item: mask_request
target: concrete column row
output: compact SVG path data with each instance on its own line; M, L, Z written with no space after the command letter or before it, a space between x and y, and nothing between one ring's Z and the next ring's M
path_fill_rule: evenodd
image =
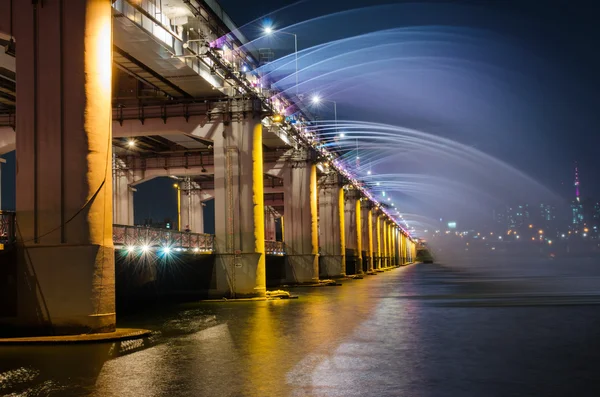
M116 323L113 223L133 224L133 198L132 177L126 170L114 167L112 153L112 9L110 0L81 0L69 2L46 0L42 2L14 1L15 34L18 44L16 63L19 80L17 98L17 218L19 222L16 315L1 323L24 328L31 334L77 334L114 331ZM213 122L215 225L215 268L210 292L217 296L242 297L264 296L266 291L265 246L265 208L264 204L261 106L254 101L233 99L211 114ZM296 282L315 282L321 277L338 277L346 274L346 243L358 262L362 259L362 236L366 235L368 242L368 269L387 267L392 263L390 225L370 208L365 223L361 216L364 210L357 201L346 203L344 190L338 177L326 176L318 188L316 166L305 159L287 167L285 174L286 225L284 235L288 253L288 278ZM179 190L179 225L202 232L202 196L191 189ZM407 244L407 261L414 256L414 244ZM346 207L351 230L346 232Z

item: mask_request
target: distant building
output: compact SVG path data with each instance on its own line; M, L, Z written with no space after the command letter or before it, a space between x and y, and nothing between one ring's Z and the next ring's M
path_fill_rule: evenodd
M169 218L164 219L164 221L160 222L153 221L151 218L145 218L142 226L151 228L166 229L175 229L177 228L177 224L175 223Z
M502 230L506 229L508 227L507 222L506 213L507 215L507 207L503 206L501 206L494 210L493 211L493 218L494 224Z
M553 223L556 219L556 208L552 205L548 204L540 203L539 208L539 217L542 223Z
M520 229L524 226L529 224L531 219L531 215L530 211L529 204L521 204L509 207L508 206L506 217L508 229L516 230Z

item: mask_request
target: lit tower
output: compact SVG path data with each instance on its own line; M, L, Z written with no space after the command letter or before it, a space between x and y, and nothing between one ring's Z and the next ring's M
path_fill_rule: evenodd
M572 217L572 228L575 230L579 229L579 227L583 225L583 210L581 202L579 186L580 184L577 164L575 164L575 178L574 182L575 192L575 200L571 203Z
M575 166L575 179L574 184L576 196L576 201L579 202L580 202L580 194L579 187L580 183L579 181L578 168L576 163Z

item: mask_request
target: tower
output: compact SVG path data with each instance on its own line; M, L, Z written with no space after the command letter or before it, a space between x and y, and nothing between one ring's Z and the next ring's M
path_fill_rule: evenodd
M584 221L583 214L583 207L581 203L580 192L580 184L577 164L575 164L575 178L574 182L575 192L575 198L571 204L572 220L572 229L576 230L583 226Z
M580 184L579 180L578 169L577 164L575 164L575 179L574 183L576 199L577 202L580 202L580 193L579 188Z

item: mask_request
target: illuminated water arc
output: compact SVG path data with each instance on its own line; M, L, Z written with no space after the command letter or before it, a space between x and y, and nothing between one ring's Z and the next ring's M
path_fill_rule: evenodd
M374 52L371 58L379 58L384 54L385 58L356 64L352 67L360 67L366 65L395 60L405 61L409 60L424 61L431 60L431 67L436 70L440 70L441 61L449 61L454 64L459 63L477 67L461 68L469 74L469 78L475 72L479 74L477 68L482 66L491 71L496 70L506 73L505 69L498 68L493 63L468 60L463 58L444 56L426 56L396 57L390 58L386 55L394 51L388 51L383 47L400 46L404 47L419 44L421 50L429 46L440 45L459 47L465 43L472 45L476 41L483 49L488 41L481 39L475 40L470 36L437 32L437 36L444 35L449 36L453 39L457 37L464 39L464 43L456 43L456 40L421 40L416 39L412 41L396 42L373 45L366 42L365 47L341 53L337 55L331 56L331 47L344 43L350 42L359 43L366 38L378 37L381 42L380 36L387 34L391 36L405 36L409 33L413 35L418 34L430 36L435 33L415 30L408 31L401 28L375 32L344 39L321 45L302 51L299 55L299 59L327 50L328 52L322 61L316 62L312 61L309 67L299 69L298 73L303 73L313 68L321 67L326 63L332 63L343 57L349 57L355 54L365 56L365 52ZM260 72L268 76L296 61L283 57L278 60L270 63L260 68ZM304 81L300 84L304 84L328 75L323 74ZM294 71L278 81L283 81L295 75ZM346 69L337 68L329 73L338 73Z
M384 140L380 137L384 136L386 142L396 142L399 138L406 142L420 143L414 139L419 139L428 145L433 145L446 150L450 149L459 154L467 154L476 159L483 159L504 169L529 180L532 184L540 186L547 190L547 188L541 185L535 180L498 159L478 150L449 139L429 134L416 130L369 122L346 122L339 124L340 128L344 128L347 134L352 138L353 134L353 129L359 128L364 130L364 126L368 126L372 128L371 132L378 131L379 135L369 135L369 139L373 139ZM405 136L399 136L392 132L401 132L409 135L410 139ZM548 193L553 194L549 190Z

